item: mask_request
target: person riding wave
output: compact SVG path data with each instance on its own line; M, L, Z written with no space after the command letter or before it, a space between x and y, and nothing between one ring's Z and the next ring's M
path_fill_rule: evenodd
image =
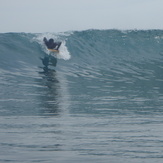
M63 42L54 42L54 39L50 38L52 39L47 40L46 36L45 38L44 36L43 40L48 49L53 49L58 50L60 47L62 43Z

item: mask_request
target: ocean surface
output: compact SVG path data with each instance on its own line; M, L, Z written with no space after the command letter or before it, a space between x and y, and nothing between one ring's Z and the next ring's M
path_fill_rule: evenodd
M162 163L163 161L163 30L88 30L84 31L77 31L58 33L40 33L36 34L28 33L1 33L0 36L0 162L5 163L72 163ZM59 54L49 53L42 41L44 37L51 38L62 43Z

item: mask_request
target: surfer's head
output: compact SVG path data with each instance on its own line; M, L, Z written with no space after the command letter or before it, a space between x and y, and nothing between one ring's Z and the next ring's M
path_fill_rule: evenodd
M50 38L52 39L49 39L50 44L51 43L54 42L54 39Z

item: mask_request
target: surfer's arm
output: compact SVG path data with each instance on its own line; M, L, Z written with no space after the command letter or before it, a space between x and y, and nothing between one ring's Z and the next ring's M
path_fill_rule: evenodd
M43 40L46 45L47 45L48 40L46 39L48 38L44 37Z
M63 42L59 42L56 44L58 44L57 47L57 51L59 49L62 43Z

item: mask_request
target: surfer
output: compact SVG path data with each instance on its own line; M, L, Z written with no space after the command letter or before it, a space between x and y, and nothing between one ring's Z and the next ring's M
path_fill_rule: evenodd
M54 39L50 38L52 39L47 40L46 36L45 38L44 36L43 40L48 49L53 49L58 50L60 47L62 42L54 42Z

